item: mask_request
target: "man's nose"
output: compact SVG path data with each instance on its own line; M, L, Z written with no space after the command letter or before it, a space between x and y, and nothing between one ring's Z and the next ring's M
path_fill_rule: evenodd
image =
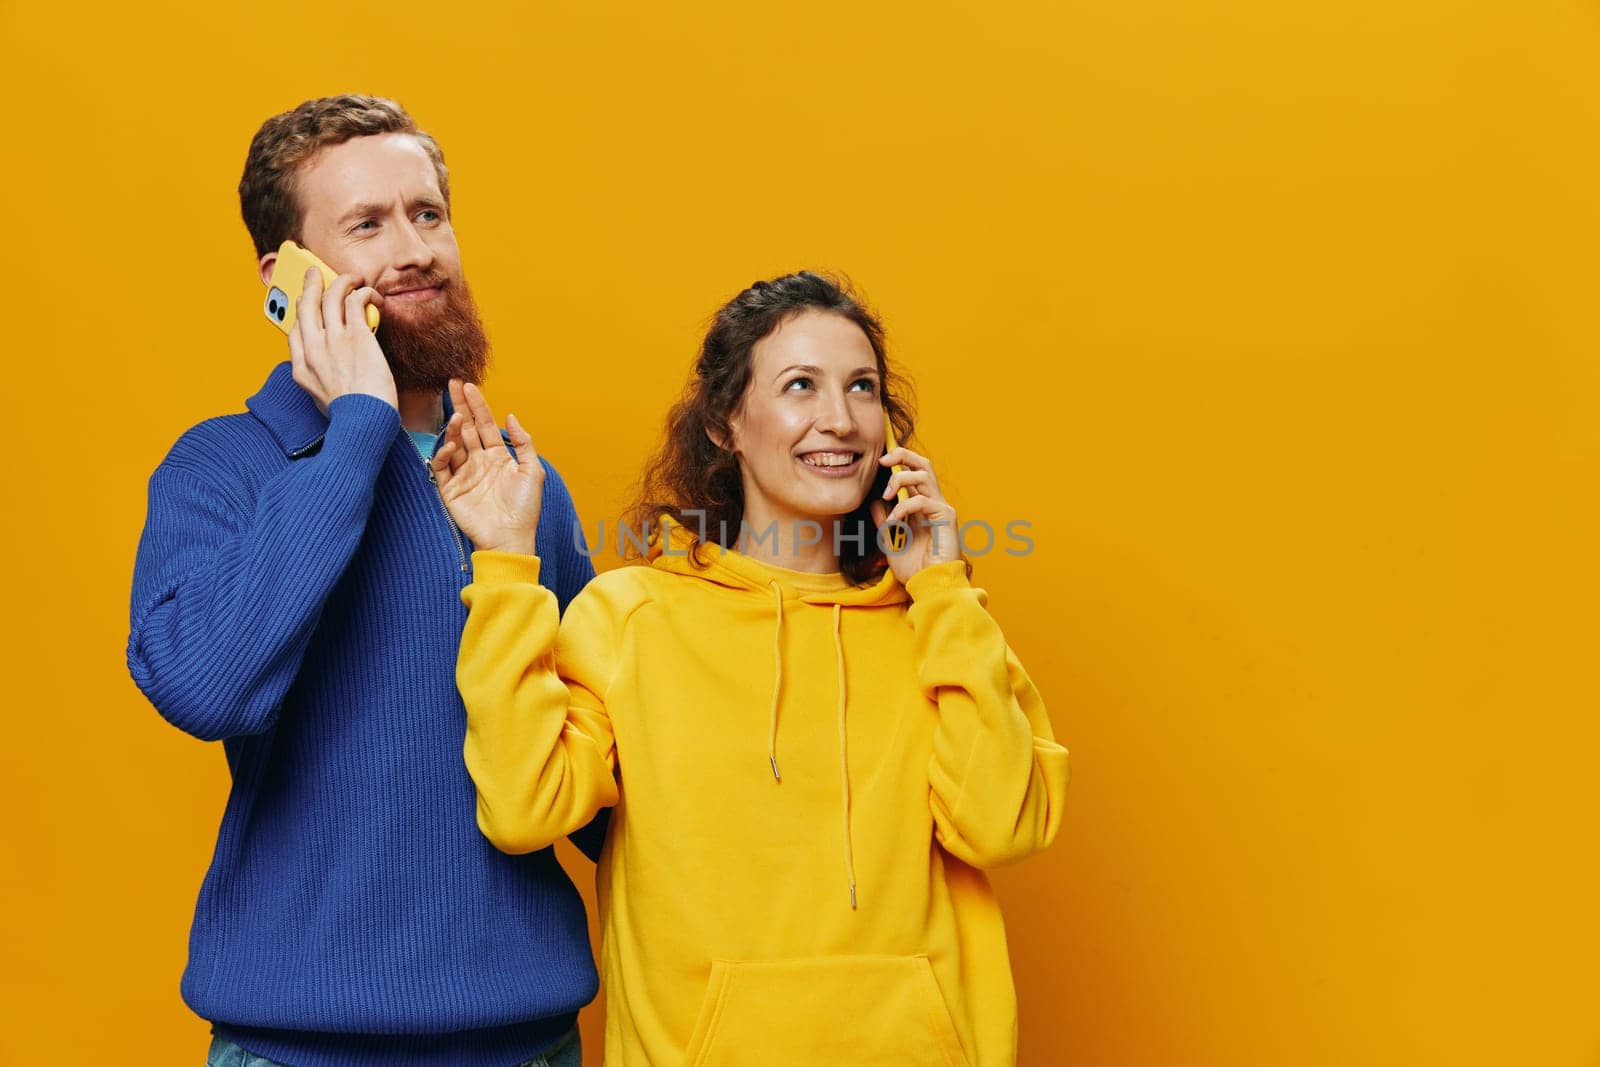
M431 267L435 257L433 251L412 222L408 218L397 228L399 245L395 250L394 269L399 270L425 270Z

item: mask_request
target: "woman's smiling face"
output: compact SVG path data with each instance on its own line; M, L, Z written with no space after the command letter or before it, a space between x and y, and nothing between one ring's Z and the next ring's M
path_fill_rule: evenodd
M879 471L885 436L880 376L875 353L865 333L849 319L827 311L806 310L786 320L752 348L751 378L741 407L730 420L733 451L738 455L744 494L744 518L753 530L762 531L772 522L789 523L807 519L824 525L857 509Z

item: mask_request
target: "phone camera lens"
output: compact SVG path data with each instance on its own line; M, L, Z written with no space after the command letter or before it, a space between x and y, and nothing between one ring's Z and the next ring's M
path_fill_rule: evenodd
M268 291L264 309L269 318L280 324L285 321L289 305L287 295L280 287L272 286Z

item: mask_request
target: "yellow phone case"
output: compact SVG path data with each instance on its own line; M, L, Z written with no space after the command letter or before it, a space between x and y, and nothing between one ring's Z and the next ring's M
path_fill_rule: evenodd
M887 531L886 542L893 551L898 552L904 548L906 531L895 526ZM899 447L891 419L886 409L884 413L886 435L885 440L885 454ZM909 491L903 487L896 492L896 501L902 503L908 499ZM905 467L895 463L891 468L891 473L903 472Z
M293 328L298 302L303 290L306 272L315 266L321 273L324 290L338 275L313 254L291 240L280 245L268 287L268 293L263 303L263 312L271 323L286 334ZM366 319L370 329L376 330L380 319L379 309L370 303L366 305Z

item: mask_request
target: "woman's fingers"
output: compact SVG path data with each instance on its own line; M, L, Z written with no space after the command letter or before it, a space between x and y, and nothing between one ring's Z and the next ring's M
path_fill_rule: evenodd
M462 379L452 378L447 385L453 410L449 431L461 440L463 452L462 456L463 462L469 453L474 453L483 447L470 416L469 404L464 388L465 384Z
M537 464L538 456L532 438L513 413L508 414L507 431L511 445L515 452L518 465Z
M430 461L430 466L432 470L435 483L441 490L447 485L454 474L455 469L451 464L451 453L460 451L455 442L446 442L440 446Z
M898 447L885 453L879 462L885 465L900 465L909 469L924 470L931 470L931 463L926 457L903 447Z
M927 521L939 519L949 520L953 518L953 511L946 502L941 499L929 496L911 496L906 500L897 504L889 514L886 521L905 521L909 516L916 515Z
M463 421L460 415L457 413L452 415L445 428L444 436L434 457L436 461L444 460L452 474L458 472L468 459L462 435L461 425Z
M475 420L464 407L453 414L453 420L459 418L459 434L464 446L466 457L470 458L485 447L485 442L481 439Z
M465 451L458 442L452 442L441 447L440 451L436 455L436 459L452 476L460 473L466 462Z
M483 447L490 448L502 443L499 428L495 422L489 404L476 384L468 382L462 386L468 407L468 418L474 427Z
M885 500L903 487L913 493L936 497L940 495L937 478L927 457L899 446L886 453L879 462L885 466L903 468L891 474L890 485L892 491L885 493Z
M937 487L932 471L906 469L892 474L882 495L885 500L892 498L902 488L922 493L926 495L935 495Z

